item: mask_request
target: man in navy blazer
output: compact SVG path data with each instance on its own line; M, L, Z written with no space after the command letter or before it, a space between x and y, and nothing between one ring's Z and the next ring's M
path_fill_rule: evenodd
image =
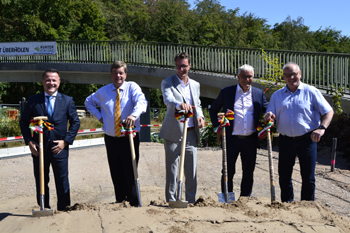
M259 143L258 133L256 129L259 123L260 113L264 113L268 105L267 101L262 90L251 86L254 75L254 68L249 65L243 65L238 70L238 78L239 84L223 88L217 98L212 104L209 111L213 127L219 126L217 114L223 107L224 114L229 110L233 110L234 114L234 120L230 120L230 126L226 127L226 142L227 154L228 176L228 192L233 192L233 177L235 173L235 164L239 154L241 154L242 168L243 174L241 184L241 191L240 196L250 196L252 192L253 182L253 175L255 167L257 150ZM221 186L223 193L224 181L222 175ZM221 132L217 134L219 142L221 136Z
M48 116L48 121L53 124L54 129L50 131L44 126L43 144L44 154L44 173L45 193L44 208L50 208L49 197L49 166L52 165L55 181L57 197L57 210L64 210L66 206L70 206L70 192L68 176L68 145L71 145L79 129L80 124L73 98L57 92L60 84L60 79L59 72L55 69L48 69L43 73L42 82L45 92L30 96L21 115L20 126L23 138L25 142L29 147L31 151L33 160L35 181L36 181L37 199L38 204L40 205L39 154L39 138L38 134L34 133L32 138L29 127L30 121L33 117L40 116ZM69 129L66 128L69 120Z

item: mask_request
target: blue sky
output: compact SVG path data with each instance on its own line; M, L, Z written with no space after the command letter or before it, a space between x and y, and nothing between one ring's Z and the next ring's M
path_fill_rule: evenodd
M350 37L350 0L296 0L292 1L278 0L221 0L220 4L228 9L234 9L238 7L240 8L239 13L241 15L245 12L252 13L256 16L268 20L267 24L272 26L276 23L281 23L289 16L296 20L300 15L304 20L304 25L310 27L310 31L317 31L321 26L323 30L328 27L340 31L342 35ZM188 0L188 3L193 7L195 0Z

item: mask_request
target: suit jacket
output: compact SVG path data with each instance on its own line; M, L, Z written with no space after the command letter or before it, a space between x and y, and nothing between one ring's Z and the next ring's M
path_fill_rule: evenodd
M167 108L167 112L160 131L159 136L164 139L175 142L181 141L183 133L183 123L181 123L176 119L174 115L176 110L176 105L180 103L186 103L185 95L182 87L176 75L174 75L162 80L161 87L163 95L163 100ZM200 135L198 127L198 120L199 116L204 118L201 106L201 102L199 98L200 94L200 87L199 83L191 79L190 84L191 96L195 107L193 111L194 116L193 117L195 129L197 136L197 143L201 142L200 141Z
M212 104L209 110L210 115L213 127L217 127L219 125L218 120L217 114L222 107L225 114L228 108L233 111L234 106L237 87L238 83L237 85L226 87L221 90L219 95L215 101ZM252 94L254 110L254 128L258 127L260 115L265 112L268 105L268 103L262 90L251 86L252 90ZM231 138L234 126L234 120L230 120L230 126L226 127L226 133L227 143L230 139Z
M53 140L63 140L70 144L72 144L75 137L76 136L80 126L80 121L78 117L75 105L73 101L73 98L57 92L57 96L55 102L54 111L52 117L51 123L53 124L54 130L50 131L44 126L44 154L46 154L47 150L53 146ZM37 133L34 133L32 138L30 130L28 127L31 119L37 116L48 116L47 110L45 104L45 94L43 93L30 96L27 102L21 115L20 126L23 138L26 144L28 144L30 140L39 143L39 137ZM68 146L59 154L54 156L60 158L68 157ZM67 126L69 120L69 128L67 132Z

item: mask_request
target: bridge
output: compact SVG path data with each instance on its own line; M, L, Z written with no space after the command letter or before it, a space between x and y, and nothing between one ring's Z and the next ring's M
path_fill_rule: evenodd
M193 45L153 42L104 41L103 41L57 41L57 54L53 56L0 56L0 81L15 82L30 82L37 81L42 71L46 69L48 65L54 66L68 74L64 81L75 83L109 83L109 65L115 61L121 60L130 65L129 78L135 78L142 86L154 88L160 87L160 81L174 73L174 57L178 52L187 51L191 56L191 70L195 72L191 77L199 81L203 87L202 95L215 98L218 92L211 94L206 89L220 89L225 86L232 84L232 80L238 71L238 67L244 64L251 64L255 69L255 77L260 78L265 76L272 67L271 63L265 62L261 49ZM291 61L298 63L302 71L302 81L327 92L331 91L342 86L345 94L350 94L349 83L349 62L350 54L341 54L302 52L271 50L265 50L267 57L281 65ZM26 72L26 76L13 74L20 71Z
M326 94L342 86L344 94L350 94L349 81L349 62L350 54L342 54L303 52L271 50L265 50L266 54L271 62L266 61L263 57L263 50L250 48L239 48L180 44L153 42L107 41L57 41L57 51L56 55L34 56L0 56L0 82L40 82L43 70L52 67L60 70L63 82L71 83L104 84L110 83L110 64L120 59L128 64L128 73L127 80L135 81L140 85L147 96L149 95L149 88L160 88L160 84L163 79L175 73L173 59L177 53L185 51L191 55L191 70L190 77L201 83L201 96L214 99L218 94L221 88L237 83L236 75L238 71L238 67L244 64L249 64L253 66L256 79L264 77L273 67L271 63L275 62L279 67L288 62L293 61L300 65L302 72L302 81L316 87ZM349 101L342 101L343 107L350 112L350 106ZM260 84L255 83L254 85L263 88ZM331 102L330 98L326 98Z

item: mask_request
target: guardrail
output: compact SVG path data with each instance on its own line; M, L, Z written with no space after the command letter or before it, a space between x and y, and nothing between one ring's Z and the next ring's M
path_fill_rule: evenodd
M153 42L110 41L57 41L57 54L53 56L16 56L0 57L0 62L54 62L77 63L93 63L98 64L105 63L109 64L117 60L122 60L129 64L161 67L174 68L174 55L185 50L191 55L191 69L199 71L222 73L236 75L239 67L244 64L251 64L255 69L255 77L262 77L267 74L267 69L272 67L262 59L262 49L195 45ZM284 64L290 61L293 61L299 64L302 70L303 81L316 87L328 91L340 87L344 87L344 93L350 94L349 83L349 62L350 54L320 53L310 52L290 51L270 50L266 49L266 54L273 59L277 58L280 64Z

